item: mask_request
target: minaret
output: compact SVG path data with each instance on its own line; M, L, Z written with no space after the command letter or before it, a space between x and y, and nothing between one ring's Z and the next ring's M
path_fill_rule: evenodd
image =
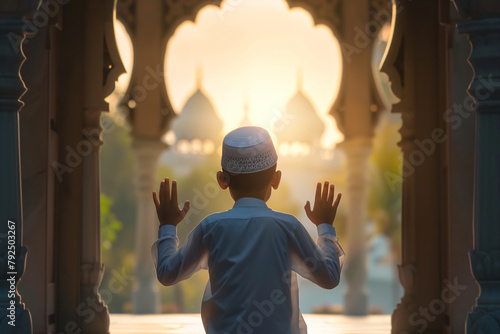
M303 70L301 67L297 67L296 70L296 76L297 92L301 92L303 87Z
M304 93L303 86L303 68L298 66L296 69L296 90L294 94L285 106L283 113L283 122L274 125L273 130L277 137L279 142L291 144L296 143L304 144L309 146L310 150L318 150L320 146L321 137L325 130L325 125L322 118L318 114L309 97Z
M240 121L240 125L241 127L246 126L250 126L252 125L252 121L250 119L249 114L249 110L248 95L245 95L245 100L243 110L243 117L241 123Z
M202 82L203 78L202 79L203 73L203 67L201 62L198 62L196 66L195 73L195 84L196 90L201 90L202 86Z

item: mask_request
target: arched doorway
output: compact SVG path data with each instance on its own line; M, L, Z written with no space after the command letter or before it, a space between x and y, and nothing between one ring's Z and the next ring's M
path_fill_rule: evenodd
M348 287L346 300L353 300L347 307L349 314L367 314L367 297L364 287L366 276L366 247L364 237L359 237L358 229L364 230L366 217L365 199L367 191L367 170L368 158L372 150L371 138L379 116L386 107L381 99L372 75L371 54L372 45L381 28L390 18L390 3L377 3L367 6L365 13L368 19L370 9L389 14L380 16L380 20L364 28L368 36L363 44L348 45L345 41L352 36L357 43L357 30L350 32L348 28L365 21L351 14L360 8L346 4L342 9L337 3L319 3L315 5L289 2L290 6L300 6L306 8L311 15L315 24L323 24L339 39L343 62L343 78L339 87L340 97L325 112L334 116L345 137L343 148L346 154L348 163L357 168L349 168L349 175L346 187L353 198L349 207L350 226L347 233L348 243L354 247L352 253L357 259L346 269L361 280L353 280L354 286ZM138 98L134 97L139 91L141 74L133 74L130 90L130 98L139 103L129 113L134 137L146 145L145 138L155 140L164 135L175 115L171 93L187 88L180 83L179 88L162 90L168 87L168 69L160 63L170 40L174 40L178 27L186 20L195 20L200 9L207 5L206 2L183 4L167 2L163 3L131 6L126 2L118 4L118 15L127 27L136 45L136 65L139 69L156 64L167 74L167 80L160 83L161 90L154 93L155 97L144 102L148 107L142 105ZM227 2L219 11L228 17L241 4ZM143 26L138 26L139 19L144 20ZM144 253L144 260L149 260L149 254ZM155 109L161 111L159 115L153 115ZM336 88L332 86L330 92L336 93ZM144 187L152 190L153 184ZM159 19L160 25L152 23ZM161 151L161 145L158 145L157 152ZM143 16L133 16L141 12ZM340 34L340 29L346 32ZM152 126L155 131L149 131ZM160 13L166 13L164 17Z

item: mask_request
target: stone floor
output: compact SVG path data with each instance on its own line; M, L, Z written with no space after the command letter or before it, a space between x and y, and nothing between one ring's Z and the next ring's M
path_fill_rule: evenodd
M167 333L194 334L203 334L204 332L199 314L174 314L152 315L111 314L111 326L110 330L111 334L138 334ZM378 315L363 317L351 317L339 315L319 315L307 314L303 316L308 326L308 334L369 334L390 333L390 315Z

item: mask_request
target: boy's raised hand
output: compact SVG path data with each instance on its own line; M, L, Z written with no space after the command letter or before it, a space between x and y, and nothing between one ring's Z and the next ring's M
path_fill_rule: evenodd
M159 201L156 192L153 191L153 200L155 204L158 217L160 222L160 226L165 225L170 225L177 226L180 222L186 215L190 208L190 202L188 201L185 202L182 211L178 205L177 192L177 184L175 180L172 181L172 189L170 193L170 182L168 178L165 178L165 180L161 182L159 193Z
M317 183L315 201L313 209L311 211L311 206L309 201L306 202L305 209L307 215L310 220L317 226L323 223L332 225L334 221L339 203L342 195L339 193L336 198L334 203L334 184L329 185L329 181L325 181L323 187L323 193L322 190L322 186L320 182Z

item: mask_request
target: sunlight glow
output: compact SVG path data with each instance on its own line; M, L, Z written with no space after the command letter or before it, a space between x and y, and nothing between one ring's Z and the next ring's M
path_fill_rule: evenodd
M196 89L196 64L203 64L203 74L201 88L213 102L217 112L225 124L225 133L240 125L244 117L244 102L248 101L249 119L256 125L272 130L272 124L280 115L281 111L290 98L297 92L297 68L301 68L303 73L303 91L309 98L327 127L322 140L322 146L329 149L344 138L338 130L333 119L328 113L338 93L341 74L341 59L340 46L329 28L323 25L315 26L309 13L301 8L289 9L287 4L282 0L253 0L236 2L224 1L221 8L209 5L200 10L196 18L196 22L186 21L180 25L168 44L165 63L167 88L171 102L176 112L179 113L184 104ZM298 152L302 150L294 148Z
M115 36L120 57L124 66L126 72L120 75L115 85L115 90L105 99L109 104L110 117L113 117L114 121L121 125L125 124L125 116L126 108L122 108L118 105L126 92L129 84L133 67L133 47L131 39L124 26L120 21L115 20L114 29L115 27ZM130 108L135 108L135 101L130 100L128 104Z
M123 94L127 88L130 80L130 75L133 69L133 47L132 42L124 26L120 21L116 20L115 23L115 34L117 42L118 50L123 64L125 68L126 72L120 76L117 82L115 91Z

